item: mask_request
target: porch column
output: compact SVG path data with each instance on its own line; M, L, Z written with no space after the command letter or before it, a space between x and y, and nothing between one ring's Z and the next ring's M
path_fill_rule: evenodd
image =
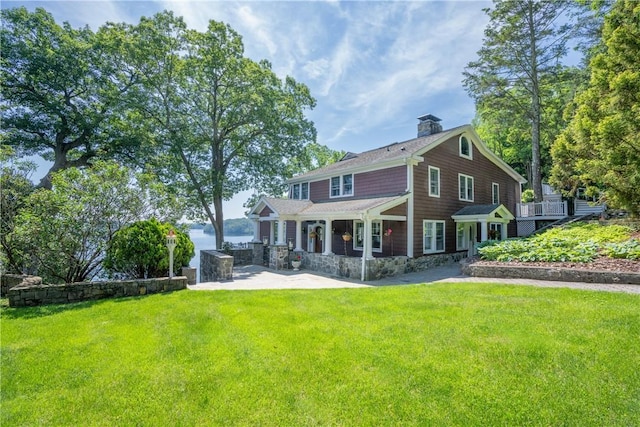
M322 255L331 255L333 254L332 249L332 240L333 236L332 227L332 220L326 218L325 223L325 251Z
M276 243L275 228L275 221L269 221L269 242L270 244L274 244Z
M252 220L253 224L254 231L253 234L253 243L260 243L262 242L260 234L260 227L259 216L255 215L251 215L250 219Z
M407 218L405 224L406 228L407 240L407 257L412 258L414 255L414 192L413 188L414 186L413 181L414 169L412 163L407 163L407 190L409 193L409 197L407 201Z
M370 218L366 217L364 221L364 251L366 259L373 259L372 248L372 240L371 236L372 232L372 222Z
M277 237L276 244L286 244L285 240L284 229L285 225L285 221L281 219L278 219L278 233Z
M298 220L296 220L296 240L295 247L294 251L300 252L303 251L302 246L302 221Z
M481 230L481 242L484 242L488 240L488 225L486 220L480 220Z
M501 240L503 241L507 239L508 238L508 234L507 229L508 223L502 223L501 232Z

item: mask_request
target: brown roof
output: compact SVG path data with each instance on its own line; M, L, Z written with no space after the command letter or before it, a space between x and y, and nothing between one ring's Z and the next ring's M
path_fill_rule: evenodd
M454 128L428 136L416 138L402 142L399 142L357 154L349 153L342 160L324 167L293 177L290 181L296 181L308 179L312 179L317 176L354 169L380 163L406 158L416 154L423 150L433 143L447 139L457 131L459 131L467 125Z

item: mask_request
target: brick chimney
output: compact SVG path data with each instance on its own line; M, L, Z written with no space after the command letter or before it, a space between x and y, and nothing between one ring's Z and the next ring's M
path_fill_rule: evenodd
M418 137L422 137L442 132L442 127L440 123L438 123L442 120L430 114L428 114L418 118L419 122L418 125Z

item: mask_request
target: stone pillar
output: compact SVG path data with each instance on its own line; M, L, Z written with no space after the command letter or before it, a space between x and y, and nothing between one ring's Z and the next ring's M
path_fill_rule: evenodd
M252 249L252 264L255 265L263 265L263 256L264 246L261 242L257 243L253 242L251 242L247 245Z
M186 277L188 285L195 285L196 283L196 268L194 267L182 267L181 271L181 275Z
M285 243L285 245L274 245L270 246L269 261L269 267L276 270L280 270L288 268L288 247Z
M332 248L333 233L332 228L332 222L330 219L326 219L325 222L325 250L323 254L324 255L333 255Z
M299 252L303 251L302 246L302 221L298 220L296 220L296 240L295 247L294 251Z

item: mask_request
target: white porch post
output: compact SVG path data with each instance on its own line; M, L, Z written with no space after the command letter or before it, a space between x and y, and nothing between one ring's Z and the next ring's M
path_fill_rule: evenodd
M257 243L262 242L260 234L260 227L259 216L255 215L252 215L250 219L253 221L254 232L253 239L253 243Z
M481 242L484 242L488 240L488 225L486 220L480 220L481 230Z
M325 251L322 255L331 255L333 254L332 249L332 241L333 237L332 226L332 220L326 218L325 223Z
M269 221L269 244L275 244L276 240L275 237L275 221Z
M278 223L278 234L276 242L276 244L286 244L285 240L284 231L284 225L285 221L279 218Z
M407 189L409 192L409 196L407 202L407 218L406 222L407 240L407 257L412 258L414 251L414 202L413 179L413 170L414 172L413 164L409 163L407 165Z
M502 223L501 232L501 240L505 241L508 237L508 234L507 229L508 223Z
M364 250L366 259L373 259L372 248L372 241L371 237L372 231L372 222L370 218L366 217L364 221Z
M302 251L302 221L298 220L296 220L296 240L295 247L294 251Z

